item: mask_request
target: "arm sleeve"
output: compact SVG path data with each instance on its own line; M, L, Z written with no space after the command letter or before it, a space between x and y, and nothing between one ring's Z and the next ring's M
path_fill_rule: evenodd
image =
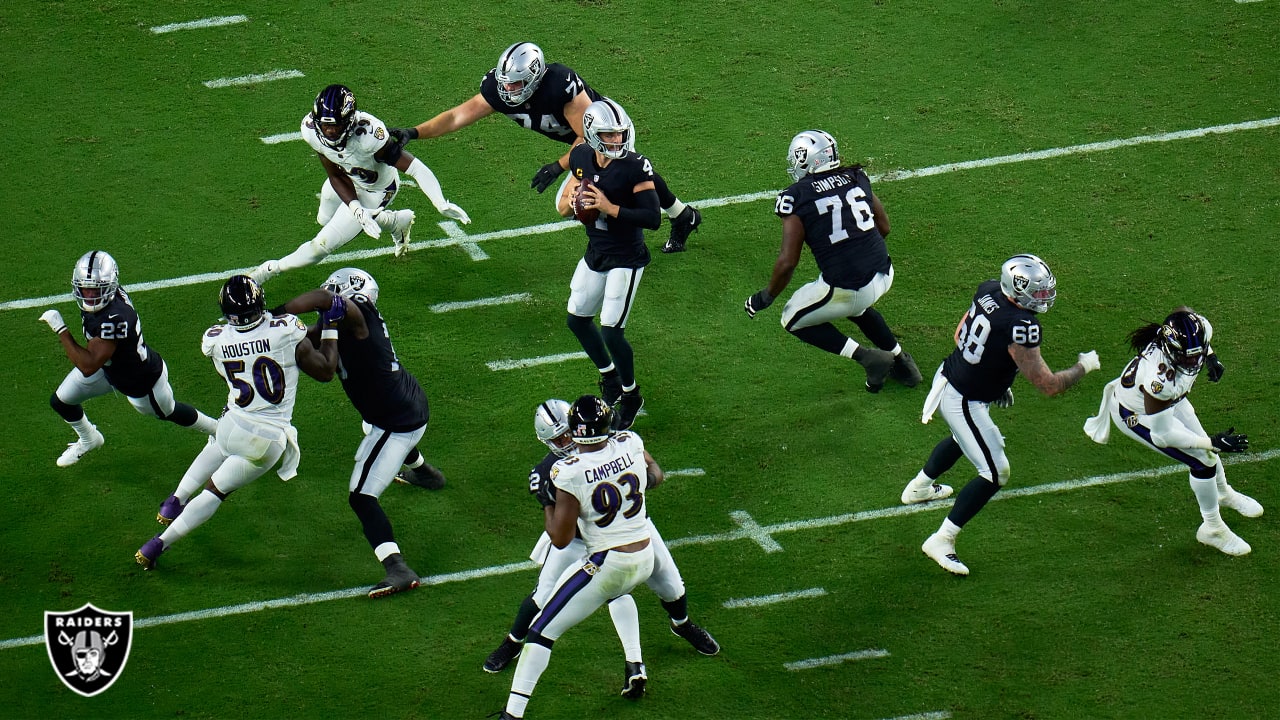
M438 180L429 168L416 157L411 163L406 171L416 182L438 211L445 207L447 203Z
M1201 433L1195 432L1179 421L1170 408L1158 413L1140 416L1143 423L1149 427L1152 442L1159 447L1189 449L1213 450L1213 446L1209 437Z
M636 226L652 230L658 229L661 225L661 216L659 200L656 190L647 190L635 196L636 207L619 207L618 219Z

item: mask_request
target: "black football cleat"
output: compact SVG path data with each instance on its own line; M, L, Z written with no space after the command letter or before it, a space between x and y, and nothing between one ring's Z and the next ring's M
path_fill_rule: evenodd
M445 476L436 468L429 464L425 463L421 466L415 469L405 468L394 478L397 483L412 485L430 490L438 490L444 487L446 483Z
M647 681L647 673L644 663L625 662L625 669L624 684L620 693L623 697L634 700L641 698L644 694Z
M385 597L395 593L411 590L419 587L420 579L416 572L407 566L400 554L396 553L388 557L384 564L387 569L387 576L369 591L368 596L373 599Z
M613 429L619 432L629 429L633 424L645 401L637 388L629 392L623 392L620 399L615 413Z
M894 366L895 358L892 353L876 348L863 345L858 347L854 355L854 359L865 368L867 373L866 386L867 391L871 393L878 393L883 387Z
M616 373L609 375L602 375L599 381L600 396L610 408L616 406L623 393L622 385Z
M695 208L691 206L687 206L676 218L671 220L671 229L669 238L661 249L663 253L676 253L685 251L688 238L702 223L701 213Z
M674 622L670 625L672 633L689 642L699 653L709 656L715 656L721 650L718 642L703 629L689 620L677 626Z
M500 672L519 656L523 647L523 643L514 641L508 636L504 636L503 643L487 657L483 664L483 670L488 673L495 674Z
M895 357L893 366L890 372L890 376L903 385L909 388L917 386L923 379L922 375L911 355L904 351Z

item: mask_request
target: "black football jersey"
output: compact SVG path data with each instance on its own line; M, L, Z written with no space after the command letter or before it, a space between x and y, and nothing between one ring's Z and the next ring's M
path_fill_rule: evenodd
M597 165L594 150L584 142L570 152L569 169L575 178L588 177L607 198L622 207L635 207L634 187L642 182L654 180L655 175L650 161L639 153L629 152L621 158L611 160L603 170ZM590 270L602 272L621 267L637 268L647 266L651 259L641 227L601 213L594 224L586 227L588 247L584 257Z
M552 139L568 144L572 143L577 135L564 113L566 105L580 93L586 92L592 103L605 97L586 84L573 70L559 63L553 63L547 66L547 70L538 87L525 103L514 107L503 101L498 93L498 85L494 70L490 70L481 81L480 94L496 112L502 113L523 127L532 130Z
M993 279L979 285L971 306L959 330L956 349L944 360L943 372L950 383L968 400L992 402L1002 397L1011 386L1017 372L1017 366L1009 352L1009 345L1016 344L1031 348L1041 344L1041 327L1035 313L1017 306L1005 296L998 281Z
M884 239L875 225L870 202L872 195L869 178L861 168L838 168L827 172L807 176L780 193L776 201L775 212L779 217L798 216L804 226L806 243L810 248L823 278L830 286L855 290L863 287L879 273L888 273L891 265Z
M549 451L544 458L530 472L530 493L535 495L539 487L548 487L551 482L551 470L553 465L562 458ZM550 494L551 499L555 497L555 491L551 489Z
M142 397L147 395L161 376L163 365L161 356L147 346L144 339L139 316L124 289L119 289L111 303L101 310L94 313L81 311L84 335L89 339L98 338L116 342L115 349L103 368L107 379L113 387L129 397Z
M351 299L364 317L369 333L368 337L362 340L349 333L340 333L338 340L339 363L338 374L344 390L364 421L392 432L409 432L425 425L429 418L428 400L415 377L401 366L387 333L387 327L376 307L361 297Z

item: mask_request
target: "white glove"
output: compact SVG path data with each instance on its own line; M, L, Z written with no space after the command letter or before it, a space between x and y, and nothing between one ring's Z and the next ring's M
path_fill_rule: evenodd
M438 212L451 219L456 220L465 225L470 223L471 221L467 213L462 208L455 204L446 201L442 207L437 207Z
M1086 373L1098 370L1100 369L1100 362L1096 351L1092 351L1078 354L1078 363L1082 365Z
M1006 408L1014 406L1014 395L1012 389L1007 389L1002 397L992 402L991 404L999 408Z
M55 309L51 309L46 311L40 316L40 320L48 324L55 334L59 334L67 329L66 325L59 311Z
M363 208L358 199L349 202L347 206L351 211L356 220L360 223L363 229L364 233L375 239L380 238L381 228L374 218L380 210L374 209Z

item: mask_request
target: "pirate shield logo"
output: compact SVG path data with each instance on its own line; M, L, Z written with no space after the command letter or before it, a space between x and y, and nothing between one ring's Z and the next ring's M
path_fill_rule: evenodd
M115 613L98 609L91 604L86 604L77 610L68 612L45 612L45 644L53 668L65 685L80 695L91 697L104 691L114 683L124 669L130 651L132 635L132 612Z

